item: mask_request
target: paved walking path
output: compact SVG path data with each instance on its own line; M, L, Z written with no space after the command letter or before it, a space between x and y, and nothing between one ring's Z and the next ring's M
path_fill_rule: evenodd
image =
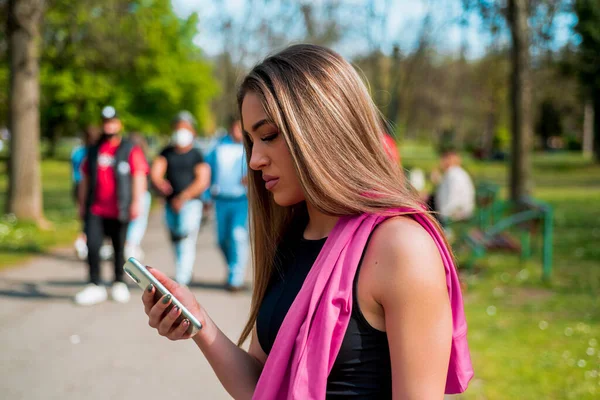
M141 291L132 285L132 301L124 306L109 301L93 307L78 307L72 301L73 295L83 287L87 273L84 264L74 258L73 250L67 249L34 260L22 266L0 272L0 399L26 400L185 399L229 399L204 357L192 341L173 342L161 337L149 327L139 299ZM213 225L207 225L200 235L192 290L216 322L229 337L236 340L246 319L250 304L250 293L229 294L222 289L225 273L225 265L216 247ZM174 271L172 255L160 212L155 212L151 217L143 247L146 253L145 262L172 275ZM108 263L103 266L103 276L108 282L112 275L112 266Z

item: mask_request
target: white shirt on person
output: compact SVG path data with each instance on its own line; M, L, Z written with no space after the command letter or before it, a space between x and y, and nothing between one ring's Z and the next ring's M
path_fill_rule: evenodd
M444 174L435 195L435 200L437 211L445 218L453 220L461 220L470 218L473 214L475 206L475 189L472 181L468 173L461 166L451 166Z

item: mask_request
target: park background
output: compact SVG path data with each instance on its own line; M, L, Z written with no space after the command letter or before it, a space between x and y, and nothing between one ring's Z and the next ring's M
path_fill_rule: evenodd
M528 196L552 208L552 272L542 279L541 232L532 235L532 256L524 261L518 254L486 253L471 269L461 268L475 377L463 399L594 399L600 395L600 65L600 3L596 0L359 0L340 1L240 0L219 1L203 0L0 0L0 184L0 270L10 271L71 244L80 227L71 198L70 153L88 125L98 125L101 107L110 103L117 108L127 131L146 134L154 151L168 140L170 119L182 108L191 111L199 121L199 134L208 142L236 110L236 85L247 70L266 55L293 43L307 42L330 46L351 61L367 81L374 101L391 124L405 170L419 168L429 172L437 165L439 149L449 145L461 151L465 167L477 183L498 184L498 199L516 203ZM459 260L468 259L469 251L456 248Z

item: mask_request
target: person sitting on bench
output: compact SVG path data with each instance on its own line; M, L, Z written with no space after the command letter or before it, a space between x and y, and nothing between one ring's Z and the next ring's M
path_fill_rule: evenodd
M475 207L475 190L473 182L469 175L461 165L462 161L460 156L454 149L447 149L442 152L440 163L440 170L433 170L431 178L432 182L437 186L434 192L429 197L427 203L431 210L436 212L436 217L443 224L449 221L458 221L468 219L472 217Z

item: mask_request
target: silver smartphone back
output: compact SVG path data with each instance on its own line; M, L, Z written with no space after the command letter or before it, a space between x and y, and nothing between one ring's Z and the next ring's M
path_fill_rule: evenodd
M172 295L147 269L144 265L140 263L137 259L130 257L123 266L125 272L142 290L146 290L151 283L156 288L155 295L155 300L157 301L165 295L171 295L171 303L165 312L169 312L172 307L176 305L181 309L181 314L173 325L177 326L185 319L190 320L190 326L187 332L194 334L203 327L201 323L181 304L177 298Z

